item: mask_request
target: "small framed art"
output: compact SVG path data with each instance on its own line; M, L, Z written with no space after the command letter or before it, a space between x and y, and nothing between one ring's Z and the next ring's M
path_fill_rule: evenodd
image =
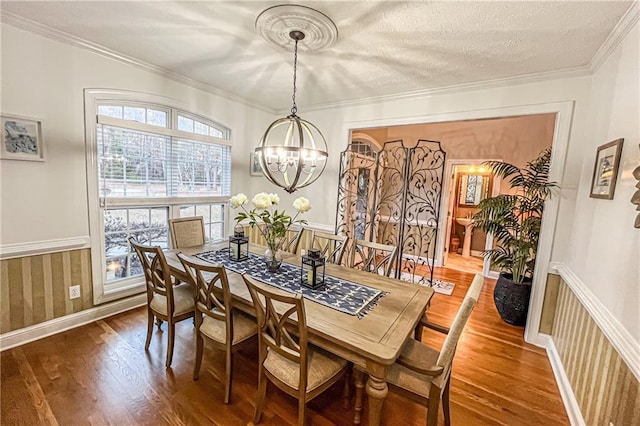
M0 159L13 160L44 161L44 148L42 134L42 123L38 120L24 117L1 114L1 120L2 134L1 138Z
M261 176L263 175L261 166L260 165L258 155L252 152L251 154L250 152L250 175L253 176Z
M594 198L609 199L614 199L615 189L624 139L620 138L606 144L599 146L597 150L591 186L590 197Z

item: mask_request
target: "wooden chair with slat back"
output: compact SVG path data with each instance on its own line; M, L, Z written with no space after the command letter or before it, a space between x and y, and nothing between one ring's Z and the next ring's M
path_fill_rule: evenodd
M340 235L332 234L314 230L312 232L311 244L310 248L315 248L320 249L321 253L326 259L327 262L335 264L341 264L347 243L348 237Z
M280 250L295 254L298 248L298 245L304 229L301 226L299 230L295 230L289 229L282 241L282 244ZM266 241L260 232L259 227L252 227L248 225L242 225L245 235L249 236L250 243L261 246L266 246Z
M242 274L250 293L255 307L258 324L259 352L259 387L253 423L259 423L264 407L267 387L267 379L288 394L298 398L298 425L305 425L306 413L306 402L314 398L339 380L347 370L347 362L338 357L308 343L305 309L301 294L292 295L265 284L258 282L247 275ZM294 329L295 339L289 331L288 326Z
M449 393L451 370L453 360L459 339L477 301L484 282L482 274L476 274L450 328L434 325L425 326L447 335L440 351L434 349L411 338L408 339L397 361L388 371L386 379L389 387L412 400L427 407L427 426L434 426L438 425L438 410L441 399L446 426L450 424ZM355 370L356 384L356 398L354 423L359 423L362 406L363 371L356 366Z
M169 219L169 225L171 240L171 245L173 249L178 249L204 245L206 241L205 235L204 220L202 216L196 216L192 217L186 217L171 219Z
M397 261L398 247L390 245L362 240L356 240L352 248L350 267L363 270L363 271L377 273L389 277L394 269Z
M204 338L208 339L214 347L224 351L226 357L225 392L224 403L229 404L231 395L233 364L233 354L238 350L254 342L251 338L257 334L257 328L256 321L233 307L231 293L225 268L221 265L204 264L179 252L177 255L192 283L196 289L196 311L195 318L196 340L196 354L193 378L198 379L203 356Z
M297 251L300 240L305 228L301 227L297 230L293 230L291 229L287 230L287 234L284 238L282 243L281 250L287 252L295 254Z
M148 319L148 325L145 346L145 350L148 350L150 344L154 320L157 319L159 329L162 321L167 322L168 332L168 343L165 367L169 368L172 362L175 334L175 323L193 317L195 312L194 291L192 287L185 283L177 285L173 282L167 262L161 247L157 246L147 246L139 244L132 236L128 241L136 252L141 262L143 268L146 284Z

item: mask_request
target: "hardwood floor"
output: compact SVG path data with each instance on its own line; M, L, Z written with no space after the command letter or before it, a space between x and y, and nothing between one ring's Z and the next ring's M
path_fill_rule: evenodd
M471 257L464 257L456 253L450 253L447 259L446 268L470 273L482 273L483 269L483 259L479 257L469 256Z
M257 382L257 348L238 352L235 363L231 405L223 405L224 357L222 353L206 345L200 380L192 381L192 373L195 345L192 322L186 321L178 323L173 367L165 371L166 329L155 331L149 351L145 353L146 311L141 308L0 353L0 425L58 424L63 425L186 424L251 425ZM454 362L451 386L451 416L453 425L562 425L569 424L545 351L522 342L523 328L509 326L500 320L492 302L493 280L486 280L482 295L461 339ZM436 271L435 278L457 283L452 296L435 295L429 311L429 320L446 325L450 324L473 277L467 273L442 269ZM309 403L309 425L350 425L353 414L352 407L344 410L341 399L342 382ZM425 409L389 391L383 412L383 423L390 425L416 425L425 423ZM297 417L296 400L270 386L261 424L274 425L295 424ZM444 338L431 331L425 331L423 341L437 348ZM365 407L362 425L368 421Z

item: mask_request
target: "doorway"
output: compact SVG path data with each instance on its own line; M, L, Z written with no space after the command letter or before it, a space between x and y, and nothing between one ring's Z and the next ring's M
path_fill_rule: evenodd
M478 229L473 229L471 217L478 211L478 203L488 197L496 196L500 190L500 180L482 163L499 159L462 159L447 161L445 175L447 179L444 185L440 228L443 230L437 252L438 266L470 273L481 273L485 276L492 276L489 260L484 258L482 252L491 248L493 244L491 236Z
M430 113L401 110L392 115L384 114L374 119L358 119L344 122L342 132L349 136L351 132L382 133L385 137L375 137L381 141L403 136L390 129L398 129L410 138L416 133L409 129L418 126L430 126L433 131L427 133L421 128L419 133L441 141L450 158L457 158L450 154L463 147L471 147L476 154L483 158L502 157L505 162L518 163L497 151L502 144L501 132L493 132L485 138L460 129L451 132L441 127L453 123L473 123L504 118L523 117L535 118L542 115L553 116L548 138L530 131L519 138L516 149L510 149L504 146L506 153L522 153L538 142L543 141L552 146L552 155L550 179L561 182L567 153L574 109L574 101L506 106L484 106L480 108L461 111L445 112L450 110L436 108ZM560 197L548 199L545 208L545 219L542 224L536 270L534 274L529 318L525 330L525 341L532 343L542 345L538 332L540 321L548 271L560 203ZM483 139L489 144L482 147L477 142L483 143ZM464 154L460 151L458 159ZM449 142L453 143L450 149Z

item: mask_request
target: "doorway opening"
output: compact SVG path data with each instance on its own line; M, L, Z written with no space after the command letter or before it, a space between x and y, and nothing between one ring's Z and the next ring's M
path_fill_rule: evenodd
M448 160L446 168L447 181L445 185L443 196L443 206L446 210L443 226L443 247L440 253L439 265L447 268L470 273L481 273L485 276L490 276L490 261L484 258L483 251L492 248L492 238L481 230L473 227L472 217L478 210L478 205L483 199L498 195L500 188L500 180L485 166L483 162L497 159L471 159L469 160Z
M508 188L500 188L500 182L487 171L482 169L482 162L489 160L501 160L520 167L538 156L541 151L552 145L556 128L556 113L542 113L417 124L403 124L394 126L351 129L353 143L356 133L361 141L366 139L378 151L389 141L400 141L404 147L413 148L419 140L439 141L446 156L439 206L436 243L431 253L434 269L444 268L480 274L497 279L498 271L491 271L489 262L481 255L484 250L492 247L492 239L481 231L469 227L470 218L477 210L477 202L481 199L499 194L501 190L508 192ZM371 185L386 185L385 176L371 176ZM456 250L451 250L452 237L457 246ZM465 247L465 236L469 239ZM412 184L407 183L409 192ZM372 225L380 224L373 220Z

